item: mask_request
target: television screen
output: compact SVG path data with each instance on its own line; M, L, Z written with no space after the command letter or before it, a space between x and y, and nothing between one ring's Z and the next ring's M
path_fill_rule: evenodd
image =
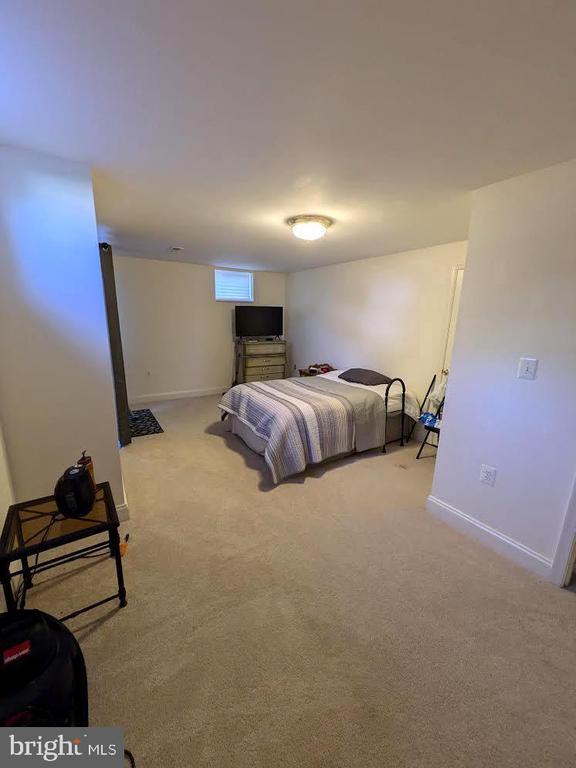
M279 306L235 306L235 329L237 337L281 336L283 332L283 307Z

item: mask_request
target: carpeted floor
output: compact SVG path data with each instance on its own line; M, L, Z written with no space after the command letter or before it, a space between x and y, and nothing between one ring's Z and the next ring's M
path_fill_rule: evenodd
M341 461L271 489L261 477L262 461L225 433L216 413L216 397L153 405L166 433L142 438L123 450L123 465L131 514L129 551L124 561L129 605L121 611L102 608L71 623L82 643L89 670L92 725L125 725L127 742L140 767L185 768L471 768L568 768L574 766L576 711L576 595L543 582L434 519L423 509L433 470L433 460L415 461L416 445ZM109 559L86 561L77 572L43 582L31 591L32 602L56 614L113 590L113 568Z

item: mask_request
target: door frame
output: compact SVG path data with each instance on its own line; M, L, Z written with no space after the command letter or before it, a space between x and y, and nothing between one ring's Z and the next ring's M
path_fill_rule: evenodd
M458 277L458 273L461 272L464 274L465 268L465 263L454 265L451 272L450 299L445 329L445 337L440 368L443 373L446 369L446 362L452 317L456 295L456 289Z
M575 479L570 497L552 565L551 580L554 584L562 587L566 586L571 576L576 558L576 479Z

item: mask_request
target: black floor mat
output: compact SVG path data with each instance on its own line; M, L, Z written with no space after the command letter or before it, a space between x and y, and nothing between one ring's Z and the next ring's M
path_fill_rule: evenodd
M154 434L163 433L163 429L153 414L150 409L131 410L130 417L130 428L132 438Z

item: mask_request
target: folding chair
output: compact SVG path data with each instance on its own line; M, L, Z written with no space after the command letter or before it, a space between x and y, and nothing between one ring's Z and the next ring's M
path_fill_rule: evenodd
M425 396L420 407L420 418L424 411L431 393L433 391L437 377L436 373L433 377ZM408 440L411 440L413 433L418 422L415 421L412 425L408 438Z
M428 443L428 440L431 434L436 434L438 443L436 445L432 444L428 444L433 447L438 447L440 436L441 427L434 426L423 424L424 429L427 431L417 454L416 459L421 459L421 454L424 448ZM441 419L445 398L442 399L434 415L436 418L436 424Z

